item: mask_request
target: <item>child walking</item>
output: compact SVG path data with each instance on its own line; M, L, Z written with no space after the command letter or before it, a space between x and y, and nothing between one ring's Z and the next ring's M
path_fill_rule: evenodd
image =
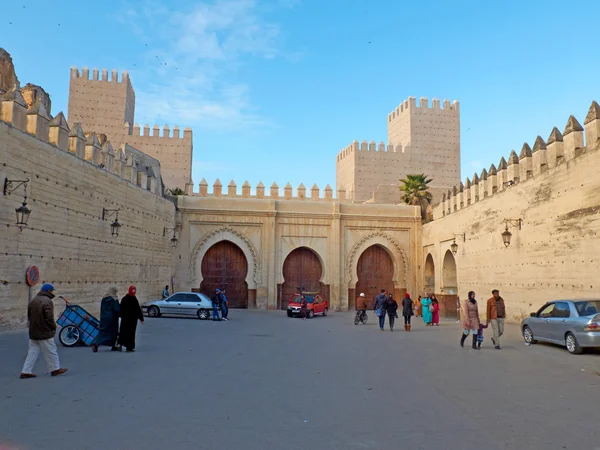
M484 329L488 328L488 324L486 322L485 326L483 323L480 323L480 324L477 335L477 344L478 348L481 348L481 344L482 344L484 340L483 331Z

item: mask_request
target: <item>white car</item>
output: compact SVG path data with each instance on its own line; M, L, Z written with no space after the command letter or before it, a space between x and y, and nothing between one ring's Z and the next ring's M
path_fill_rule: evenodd
M212 310L212 302L205 294L190 292L179 292L173 294L165 299L152 301L143 304L141 307L146 310L148 317L159 317L163 315L170 315L187 316L194 315L201 319L205 320L209 318Z

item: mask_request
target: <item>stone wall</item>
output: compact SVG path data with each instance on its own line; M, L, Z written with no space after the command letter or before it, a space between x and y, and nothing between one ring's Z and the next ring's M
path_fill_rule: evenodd
M453 294L456 289L463 300L471 289L477 293L480 300L488 300L493 288L498 288L507 303L509 320L518 321L550 300L559 298L600 297L600 286L597 282L600 248L600 140L600 107L594 101L585 120L585 130L571 115L562 134L554 128L547 143L539 135L532 151L526 143L519 158L514 151L506 162L503 157L497 168L493 165L490 170L452 190L434 210L435 220L423 227L423 261L425 284L434 286L437 294ZM505 229L505 219L522 219L522 228L508 225L513 237L509 247L504 246L501 234ZM457 255L453 256L450 247L455 238L458 245Z
M0 197L0 328L22 327L26 322L26 312L29 295L35 295L41 284L30 290L25 282L25 271L31 265L39 266L41 276L40 283L49 282L55 285L57 293L83 306L94 314L98 314L100 301L109 286L117 285L122 296L129 285L137 285L140 301L160 297L162 287L171 281L173 262L169 236L163 237L163 227L174 228L175 206L161 195L155 181L139 174L113 153L109 142L102 147L94 134L87 137L77 124L71 131L61 112L52 119L42 106L26 112L24 99L14 90L4 95L0 109L0 181L29 179L27 186L27 203L31 211L28 228L20 232L17 228L15 210L23 200L23 187ZM102 208L119 210L118 220L122 225L118 238L111 237L110 224L115 217L102 221ZM63 306L60 300L55 300L56 312L61 313Z

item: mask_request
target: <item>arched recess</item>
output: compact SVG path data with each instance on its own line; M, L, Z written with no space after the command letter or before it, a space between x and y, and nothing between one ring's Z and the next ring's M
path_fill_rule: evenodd
M455 259L451 251L447 249L442 264L442 279L440 295L438 299L440 303L440 315L447 317L457 317L458 286L457 275L457 268Z
M248 307L252 308L256 307L256 293L257 285L261 283L261 269L258 254L254 247L247 237L237 230L227 227L224 227L213 230L207 234L195 244L190 256L192 275L192 285L198 287L191 290L198 292L203 280L202 269L202 262L205 255L211 247L217 243L225 240L233 243L244 253L248 266L245 282L247 283L248 295Z
M306 247L298 247L289 253L284 261L282 270L283 276L283 282L279 287L278 303L281 309L287 308L289 297L301 289L305 292L317 292L323 295L330 301L328 285L322 284L323 274L323 266L319 257L314 251Z
M393 277L392 277L394 293L397 299L401 299L403 295L407 292L409 269L405 252L402 246L391 236L383 232L375 232L364 237L356 243L348 254L346 262L346 277L348 284L348 289L349 309L351 309L355 303L356 296L360 293L356 291L356 285L358 281L358 260L365 250L374 245L378 245L384 249L391 258L393 265Z
M435 267L433 257L429 252L426 259L424 269L424 286L425 292L430 293L435 293Z
M358 278L355 290L356 295L364 293L368 303L372 303L379 292L384 288L389 293L396 295L394 283L394 266L392 258L386 249L380 245L376 244L369 247L360 255L357 265L357 274ZM349 298L349 309L354 309L356 298Z
M199 291L209 296L217 289L226 289L228 304L230 308L248 308L248 285L246 281L246 277L248 272L248 262L243 252L237 245L232 242L227 240L223 240L210 247L203 257L201 265L201 271L203 278Z

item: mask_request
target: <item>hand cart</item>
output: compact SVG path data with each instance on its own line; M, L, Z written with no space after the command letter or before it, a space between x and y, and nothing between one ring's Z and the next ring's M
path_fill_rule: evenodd
M99 320L80 306L71 303L63 297L58 297L65 301L66 307L56 323L62 327L59 336L59 340L63 346L72 347L79 344L80 345L90 346L94 341L99 331Z

